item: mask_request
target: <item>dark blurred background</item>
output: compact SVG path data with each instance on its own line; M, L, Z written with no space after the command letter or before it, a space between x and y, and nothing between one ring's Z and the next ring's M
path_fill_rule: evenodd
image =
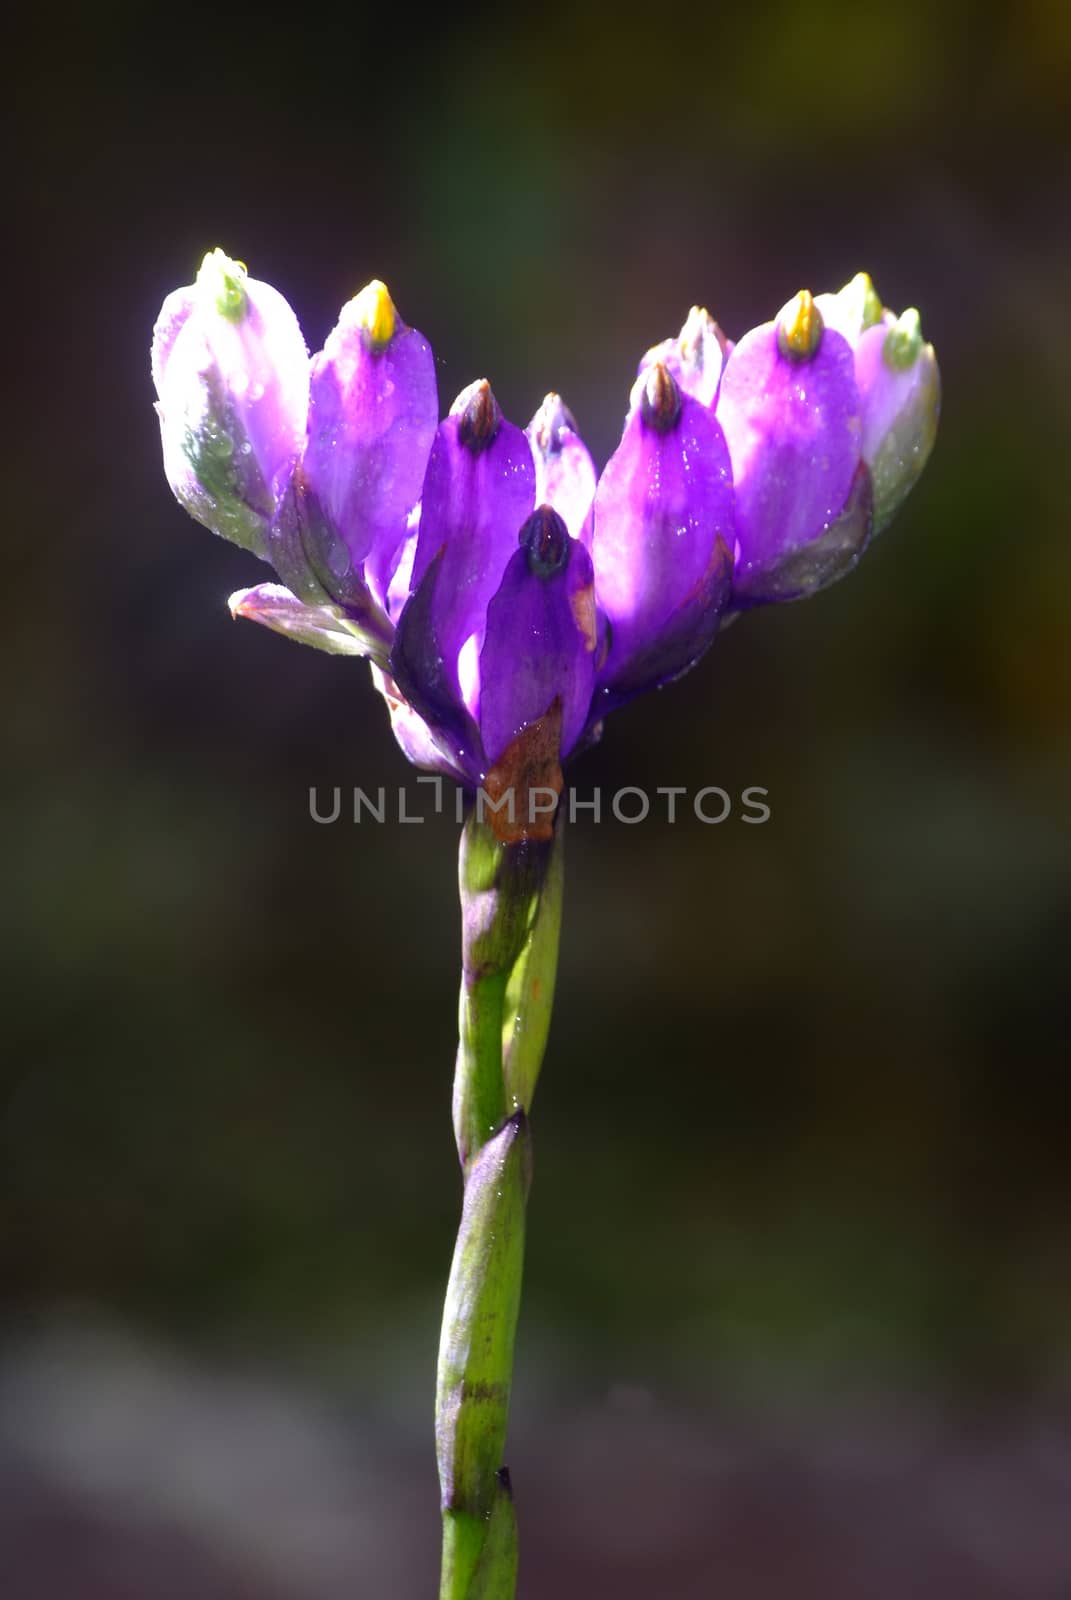
M570 835L560 996L536 1112L536 1177L510 1455L522 1518L522 1597L1054 1600L1071 1595L1071 1202L1066 973L1071 934L1068 717L1069 15L1055 0L1003 6L784 2L743 8L451 7L433 22L401 7L317 17L100 5L24 18L13 56L15 264L29 271L16 303L6 519L14 577L2 637L7 729L0 1394L0 1570L8 1600L432 1595L438 1514L429 1422L439 1310L460 1200L449 1113L457 959L454 827L314 826L309 785L394 786L409 776L365 671L229 620L224 598L265 572L184 517L164 482L147 364L158 304L218 242L286 293L317 349L344 299L377 274L438 353L442 405L486 373L510 417L524 423L549 387L564 393L601 465L614 446L637 357L700 300L737 336L801 287L834 288L865 266L892 307L917 304L940 356L946 400L936 454L901 516L851 579L812 602L746 618L683 683L620 714L574 774L577 785L768 787L770 824L577 825Z

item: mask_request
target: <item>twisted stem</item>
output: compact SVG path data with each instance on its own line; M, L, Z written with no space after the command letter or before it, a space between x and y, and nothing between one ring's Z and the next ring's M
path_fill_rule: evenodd
M455 1136L464 1180L463 1210L446 1297L439 1355L436 1408L436 1437L443 1520L443 1556L440 1600L514 1600L517 1566L517 1535L509 1473L503 1462L523 1264L525 1214L531 1167L528 1115L546 1043L556 974L562 896L562 841L560 821L551 842L502 844L473 808L463 830L459 863L463 967L459 1011L459 1042L453 1102Z

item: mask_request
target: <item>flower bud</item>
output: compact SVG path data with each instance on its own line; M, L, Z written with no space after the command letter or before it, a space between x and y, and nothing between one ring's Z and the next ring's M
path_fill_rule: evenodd
M678 675L697 659L713 639L727 595L735 537L732 469L723 431L709 408L681 390L665 365L656 362L641 375L639 400L628 417L620 445L601 476L596 496L593 553L598 604L609 621L609 652L598 673L608 706Z
M591 456L579 435L574 418L558 394L549 393L526 430L533 456L536 478L536 503L551 505L564 520L571 535L590 548L592 523L591 515L596 485L596 473Z
M834 330L847 340L854 350L857 346L863 332L881 322L892 322L892 314L885 311L869 274L861 270L837 293L826 293L816 296L814 303L826 327Z
M705 309L693 305L677 338L666 340L647 351L640 363L638 380L631 397L632 404L638 403L641 381L649 368L661 364L671 373L682 391L708 406L714 404L726 360L733 347L718 324Z
M932 344L924 344L918 312L911 308L894 322L874 326L862 335L856 353L856 375L862 403L862 455L870 468L873 484L875 534L888 525L918 478L935 443L940 406L940 376Z
M264 557L270 524L304 445L309 395L308 356L298 323L288 303L270 285L248 277L245 267L217 249L205 256L194 286L173 292L164 303L154 331L151 368L157 392L166 475L177 499L197 520L232 541Z
M524 433L504 418L486 379L465 388L436 432L423 484L420 525L412 576L414 599L438 554L442 554L442 568L428 620L446 680L457 691L463 686L459 666L462 649L471 641L467 662L482 648L487 607L500 582L507 563L517 547L517 533L533 510L535 473L531 449Z
M527 520L519 534L520 549L512 556L487 610L486 634L480 657L479 724L488 764L497 763L512 740L558 702L561 711L560 752L563 758L570 752L583 729L592 695L596 633L592 560L585 547L571 538L563 520L550 506L540 506Z
M738 342L726 366L715 410L729 447L736 494L736 555L732 602L736 608L810 594L853 564L869 533L869 490L856 481L861 457L860 403L851 348L842 335L824 325L821 312L805 290L785 307L777 320L754 329Z
M438 421L437 389L432 350L421 334L402 323L386 286L376 279L345 305L322 351L312 358L308 443L303 465L304 480L347 550L352 568L360 572L381 607L406 536L409 515L421 492L424 473Z

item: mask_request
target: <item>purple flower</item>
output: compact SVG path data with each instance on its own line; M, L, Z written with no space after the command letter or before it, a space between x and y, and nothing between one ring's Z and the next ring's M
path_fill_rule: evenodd
M939 406L938 366L913 310L896 319L861 272L837 294L799 296L733 346L706 312L693 307L679 335L652 348L641 360L620 444L599 478L570 412L549 393L525 432L504 419L486 380L467 387L438 426L434 364L428 341L402 322L384 285L375 280L345 306L323 350L309 361L296 320L283 298L217 250L206 257L195 285L168 297L155 330L152 357L168 479L180 501L208 526L272 561L282 581L237 591L232 612L331 653L368 656L401 749L414 763L499 795L512 788L561 790L560 762L596 738L606 712L684 672L701 657L728 616L753 605L810 595L854 566L873 529L884 528L919 475L933 445ZM503 838L536 837L522 822Z
M681 390L667 367L657 362L640 375L637 397L627 419L621 443L602 474L595 499L593 550L597 601L609 624L609 648L598 675L607 707L676 676L693 664L712 641L729 594L734 536L733 473L724 433L709 407Z
M419 498L428 457L439 420L433 351L422 335L403 324L385 286L376 279L344 306L323 350L312 358L308 441L302 465L305 484L341 537L353 568L360 569L377 604L385 608L388 587L405 539L409 515Z
M403 553L436 427L437 399L433 357L426 339L403 323L385 286L376 279L345 305L324 349L312 358L307 442L269 530L268 553L278 573L299 600L314 606L333 604L342 608L377 661L384 665L393 635L389 614L390 585Z
M736 545L733 602L736 607L799 597L814 592L855 565L870 531L869 482L861 457L861 407L851 347L842 335L826 327L811 295L804 290L784 308L777 320L754 329L738 342L726 365L715 410L729 446L736 492Z
M565 758L584 729L592 693L596 628L590 555L552 505L534 506L535 468L527 436L504 419L485 380L463 391L438 431L425 477L410 596L399 619L390 668L394 684L470 782L480 782L524 731L553 711L558 728L558 756Z
M152 373L157 392L166 476L178 500L198 521L243 547L265 557L270 525L304 447L309 398L308 354L296 318L284 298L270 285L248 277L245 267L217 249L206 255L193 286L173 292L164 303L152 337Z
M435 615L437 643L455 694L463 671L470 679L482 645L488 603L497 588L520 529L535 506L535 471L531 449L524 432L504 419L486 379L468 386L457 398L436 434L424 479L419 530L411 583L417 591L436 557L441 557L441 576L436 580L440 596Z
M479 722L485 751L492 766L499 761L511 743L558 702L561 716L560 749L563 759L573 749L586 723L593 689L596 630L592 559L583 545L571 537L562 516L545 503L534 511L518 533L519 547L509 560L499 586L488 607L485 637L480 657Z
M924 344L918 312L911 308L890 326L876 326L864 332L855 352L856 374L862 401L862 453L872 475L875 534L887 527L921 473L935 443L940 407L940 377L932 344Z
M940 379L933 347L923 342L919 312L910 308L899 317L883 306L868 274L860 272L838 294L819 296L816 301L827 324L842 333L853 349L862 423L861 453L871 475L873 490L873 530L876 534L888 525L921 473L935 441L940 408Z
M562 517L571 535L581 540L590 550L592 538L592 515L597 475L590 453L580 437L573 416L557 394L549 392L526 430L535 463L537 504L550 504Z

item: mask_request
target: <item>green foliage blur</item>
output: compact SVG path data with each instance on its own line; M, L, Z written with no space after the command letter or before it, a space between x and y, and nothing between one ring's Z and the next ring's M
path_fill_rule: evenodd
M890 306L917 305L942 365L945 407L935 456L899 519L849 580L811 602L745 617L684 682L616 716L573 774L577 787L767 787L770 823L578 824L569 837L560 995L535 1113L535 1175L517 1393L548 1365L559 1397L628 1377L701 1404L732 1394L907 1384L936 1398L1069 1397L1071 1314L1066 971L1071 932L1067 478L1069 13L1056 6L781 4L743 8L464 7L437 26L351 9L348 34L312 15L161 19L127 4L29 20L15 94L24 139L17 189L36 263L10 331L26 351L7 475L5 1030L0 1268L11 1327L85 1308L176 1343L386 1377L401 1345L431 1386L438 1313L460 1201L449 1123L458 938L454 824L315 826L308 790L412 782L364 671L230 621L225 596L265 574L184 516L166 490L153 411L147 347L158 304L219 243L288 295L316 349L344 299L376 275L437 350L443 408L471 378L490 376L507 416L524 423L550 387L565 395L601 465L615 445L637 357L700 301L737 337L802 287L834 288L865 266Z

